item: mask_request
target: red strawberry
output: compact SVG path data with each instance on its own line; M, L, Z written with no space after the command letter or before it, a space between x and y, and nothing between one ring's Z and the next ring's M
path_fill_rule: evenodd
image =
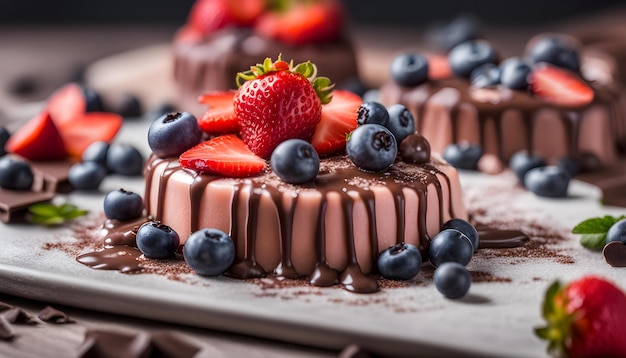
M346 141L346 135L354 130L357 126L358 110L362 102L359 96L348 91L336 90L333 93L333 98L330 103L322 106L321 120L317 126L311 141L311 143L320 156L329 155L345 149Z
M216 174L231 177L243 177L255 175L261 173L265 167L265 161L253 153L240 138L233 134L219 136L199 144L183 153L179 158L181 166L198 172Z
M65 149L64 142L57 128L51 118L48 112L45 111L30 120L13 134L6 143L5 147L8 152L17 154L27 159L35 161L56 160L60 160L65 159L67 155Z
M221 92L213 92L207 93L199 97L199 103L210 105L205 114L197 121L199 126L205 133L237 133L239 130L239 124L234 109L233 101L234 99L235 91L225 91Z
M539 337L549 341L549 352L554 353L561 353L571 358L580 357L626 357L626 295L618 288L604 279L592 276L586 276L563 287L558 281L551 285L546 294L546 298L543 305L543 314L547 321L546 327L536 329L536 333Z
M198 0L193 6L190 12L188 20L188 25L192 28L204 35L208 35L217 30L225 27L233 22L233 20L229 5L227 0Z
M432 80L444 79L452 77L452 72L448 60L447 56L441 55L427 55L428 67L428 78Z
M122 125L122 117L116 114L100 112L89 112L81 115L66 123L59 126L60 134L65 144L65 148L68 154L75 158L79 158L87 147L94 142L98 141L111 142Z
M194 28L188 25L182 27L175 33L174 38L174 43L197 43L201 41L203 37L202 33Z
M47 110L57 126L62 125L83 114L87 110L87 105L83 90L77 83L71 83L62 87L50 96L47 102L46 110Z
M227 4L234 23L240 26L248 26L252 25L263 12L265 9L265 0L227 0Z
M310 140L321 117L321 104L330 101L331 81L324 77L310 79L316 72L315 66L308 61L293 68L280 59L274 63L268 58L262 64L255 66L248 72L238 74L238 81L245 80L236 94L234 103L235 113L239 122L242 139L255 154L264 158L268 158L276 146L285 140L294 138Z
M292 45L299 45L324 42L334 40L339 37L343 23L344 16L343 9L340 2L335 0L321 0L311 3L303 3L297 2L293 4L283 13L269 12L261 16L258 26L255 27L258 32L265 36L271 37Z
M568 70L546 64L538 67L533 70L529 76L529 80L533 93L537 96L545 100L558 105L569 106L581 106L589 104L594 99L594 91L586 82Z

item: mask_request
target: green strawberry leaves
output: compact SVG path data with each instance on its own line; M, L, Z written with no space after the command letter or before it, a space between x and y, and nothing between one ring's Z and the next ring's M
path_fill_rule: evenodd
M60 225L69 220L77 218L84 215L89 211L81 209L74 205L70 204L55 205L50 203L41 203L37 204L33 204L27 208L30 214L30 221L35 224L44 225Z
M573 228L572 233L582 235L580 241L582 246L592 250L602 250L606 243L606 236L608 231L612 225L626 217L626 216L615 217L607 215L602 217L591 218L583 221Z
M569 314L566 309L565 304L562 299L558 297L565 288L559 281L555 281L549 287L546 292L542 308L542 314L546 322L546 326L542 327L538 327L534 329L535 334L542 339L548 341L548 352L555 356L561 356L566 350L566 343L571 334L571 327L576 315Z

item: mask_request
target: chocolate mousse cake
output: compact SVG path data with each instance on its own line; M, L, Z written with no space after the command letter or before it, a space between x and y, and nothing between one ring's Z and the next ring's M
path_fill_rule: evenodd
M407 84L392 79L381 88L381 100L382 104L401 103L407 106L415 117L417 130L428 138L434 151L442 151L451 143L468 143L481 146L483 152L497 156L503 163L507 163L513 154L522 150L542 156L549 162L554 162L563 157L597 159L603 164L613 163L622 153L626 139L626 116L619 104L619 84L614 81L600 81L598 72L592 81L585 79L585 74L595 73L588 68L594 61L579 60L577 47L567 38L551 35L534 39L529 45L525 58L516 58L501 62L494 50L483 40L473 40L453 48L448 55L449 65L452 69L450 78L433 79L424 77L419 81ZM465 55L472 51L482 52L483 58L472 64L476 57L469 60L459 59L464 46L470 48ZM568 61L558 64L559 50ZM517 76L516 83L509 78ZM508 71L508 83L504 72Z
M212 9L205 10L207 1L199 0L191 11L188 23L180 30L173 43L174 63L174 77L177 88L179 107L198 115L202 113L196 99L202 94L209 91L219 91L236 88L234 80L237 73L249 69L250 65L261 62L265 58L280 54L297 62L311 61L317 64L319 70L339 84L358 77L355 52L346 27L344 10L340 2L335 0L297 1L285 1L279 6L269 1L261 0L257 1L259 9L255 12L250 12L244 20L238 17L238 11L231 10L230 6L237 7L242 6L238 2L229 0L212 1L217 4L223 3L223 9L216 11ZM226 19L218 21L214 18L224 15Z

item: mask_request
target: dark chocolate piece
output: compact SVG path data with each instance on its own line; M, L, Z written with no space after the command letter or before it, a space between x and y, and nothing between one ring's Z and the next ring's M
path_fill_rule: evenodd
M479 234L480 241L479 242L479 249L493 248L503 248L501 249L520 247L529 241L529 237L523 232L516 230L501 230L483 226L477 227Z
M40 162L30 162L31 167L35 176L35 181L33 187L34 191L65 193L71 192L73 189L68 180L69 169L75 163L68 161L44 161Z
M5 340L11 340L14 336L15 332L13 328L10 323L4 316L0 315L0 339Z
M610 265L614 267L626 267L626 246L624 243L617 241L606 244L603 250L603 255L606 262Z
M45 322L58 324L75 323L76 321L72 319L65 313L50 306L46 306L43 310L40 311L38 315L39 319Z
M37 324L38 322L34 316L22 309L18 307L14 307L5 312L1 315L10 323L27 324Z
M87 330L83 343L78 350L78 357L87 358L114 358L118 357L141 358L149 357L179 358L194 357L200 350L200 348L178 337L172 333L167 331L151 333L141 332L134 335L108 331L98 330Z
M603 204L615 206L626 207L626 159L622 159L612 164L614 165L604 167L596 171L582 173L576 176L576 179L589 183L598 187L602 192L603 200Z
M183 339L172 332L166 331L152 332L152 338L151 340L156 352L162 357L194 357L201 349L201 348Z
M48 201L54 198L55 193L51 192L43 192L21 191L9 190L0 188L0 221L6 223L20 221L24 221L27 216L27 208L31 205Z

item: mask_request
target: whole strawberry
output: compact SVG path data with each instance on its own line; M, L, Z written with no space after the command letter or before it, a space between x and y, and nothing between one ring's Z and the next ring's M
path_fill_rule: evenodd
M549 342L548 351L556 355L564 355L571 358L576 357L626 357L626 295L618 288L604 279L592 276L587 276L563 287L558 281L552 284L546 294L546 298L543 305L543 315L547 322L547 326L535 330L536 334Z
M234 96L234 111L239 122L241 138L256 155L264 158L268 158L276 146L285 140L296 138L306 140L310 140L321 117L322 105L329 102L332 98L331 93L333 86L327 77L315 77L317 71L315 65L309 62L301 63L296 66L281 60L280 55L277 61L273 62L268 58L261 64L252 67L249 71L237 74L237 83L240 88Z

